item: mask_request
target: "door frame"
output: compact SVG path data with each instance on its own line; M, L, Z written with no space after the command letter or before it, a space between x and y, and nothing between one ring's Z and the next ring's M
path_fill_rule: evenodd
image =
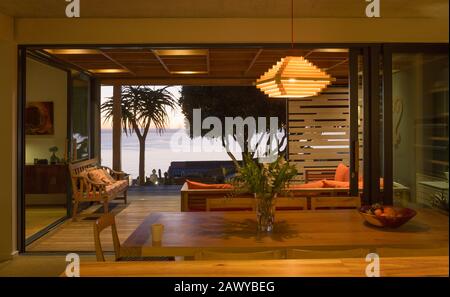
M363 118L363 187L362 198L363 204L369 205L374 203L393 204L392 147L392 64L391 57L385 53L382 45L377 44L351 49L349 54L350 122L350 194L356 197L359 193L359 147L359 114L358 107L359 103L360 65L362 68L363 106L362 110ZM382 177L385 184L381 188L380 181Z

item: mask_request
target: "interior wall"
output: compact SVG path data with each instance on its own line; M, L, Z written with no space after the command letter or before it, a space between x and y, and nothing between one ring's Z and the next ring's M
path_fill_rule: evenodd
M30 102L49 101L53 102L54 114L54 135L26 135L26 164L33 164L35 158L42 159L49 159L51 155L49 148L55 146L59 149L56 155L60 158L63 157L66 144L67 134L67 72L57 68L44 64L33 59L27 58L27 65L26 92L26 101Z
M16 152L16 109L17 103L16 99L17 87L17 45L14 40L14 19L0 14L0 100L1 104L0 113L0 123L3 145L0 145L0 162L1 166L0 175L0 261L6 260L11 258L12 251L16 250L15 242L16 226L16 211Z
M291 43L291 20L287 18L202 18L196 19L182 18L160 19L156 18L146 19L102 19L82 18L74 20L66 18L62 19L28 19L16 19L16 40L21 44L123 44L172 43ZM308 18L296 19L294 23L294 38L297 43L368 43L391 42L448 42L449 29L448 24L448 19L422 18Z

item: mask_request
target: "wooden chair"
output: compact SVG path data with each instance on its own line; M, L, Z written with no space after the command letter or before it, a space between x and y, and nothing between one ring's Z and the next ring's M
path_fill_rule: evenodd
M115 220L115 216L111 214L106 214L95 221L94 225L94 236L96 255L97 261L105 262L104 254L101 243L100 237L100 233L106 228L111 227L113 244L115 256L115 260L117 261L121 258L120 249L121 249L116 226Z
M273 250L257 252L242 253L230 252L220 252L204 250L199 252L195 253L194 259L197 260L262 260L283 259L283 253L279 250Z
M312 197L311 200L311 208L312 210L323 209L323 208L328 209L333 209L344 208L348 209L351 208L355 208L357 209L361 207L361 201L360 197Z
M69 164L69 169L71 177L72 187L73 208L72 213L73 220L75 220L78 212L79 204L83 202L96 202L103 203L104 213L109 213L109 202L115 199L123 199L126 205L127 203L128 177L127 173L115 171L107 167L99 166L97 158ZM89 172L96 169L106 170L114 180L113 184L108 184L104 182L94 182L89 176Z
M255 198L248 198L234 197L232 198L208 198L206 201L206 211L224 211L245 210L255 210Z
M330 249L322 250L311 250L291 249L287 250L287 259L328 259L351 258L364 258L370 253L370 249L365 249L359 248L361 249L352 249L334 250Z
M307 210L308 206L307 203L307 198L303 197L278 197L276 203L276 209L279 210Z
M107 228L111 226L113 244L115 257L115 261L172 261L175 259L172 257L143 257L135 256L137 257L127 256L123 256L121 252L121 247L116 225L115 218L114 214L105 214L95 221L94 226L94 236L96 255L97 261L101 262L105 261L104 253L102 247L100 237L101 232Z

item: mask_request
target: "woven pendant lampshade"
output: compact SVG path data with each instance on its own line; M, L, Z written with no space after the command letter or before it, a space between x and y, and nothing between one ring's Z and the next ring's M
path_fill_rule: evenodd
M256 83L256 87L272 98L300 98L316 96L333 81L332 77L324 71L321 70L306 59L300 56L288 56L282 59L258 79Z

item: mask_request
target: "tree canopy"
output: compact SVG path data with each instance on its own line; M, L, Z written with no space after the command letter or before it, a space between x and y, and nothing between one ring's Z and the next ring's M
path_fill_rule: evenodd
M278 117L278 129L284 129L286 122L286 100L280 99L270 99L264 94L254 87L250 86L239 86L235 87L225 86L184 86L181 93L181 97L179 101L183 113L190 125L190 137L193 137L193 124L194 109L201 109L201 120L211 117L217 117L222 122L222 143L226 148L226 137L231 136L236 139L237 130L229 131L225 129L225 117L240 117L244 118L251 117L255 118L262 117L266 118L266 126L263 130L268 131L271 117ZM246 129L244 138L247 143L252 132ZM207 129L202 129L201 136L205 136L210 131ZM247 145L243 149L243 153L248 154ZM227 151L232 159L235 160L231 154ZM256 127L260 130L264 127Z

